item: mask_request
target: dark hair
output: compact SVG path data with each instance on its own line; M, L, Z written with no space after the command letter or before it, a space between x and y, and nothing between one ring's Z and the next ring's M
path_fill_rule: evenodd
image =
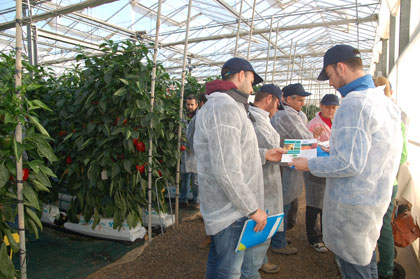
M237 73L228 73L232 70L226 67L224 67L224 69L223 67L221 71L222 79L223 80L229 80Z
M363 66L362 61L360 57L355 57L336 63L342 63L346 65L352 70L359 70L363 69ZM360 51L357 49L353 49L353 54L361 56L360 55ZM333 68L336 68L337 64L331 64L335 67Z
M207 102L206 94L204 93L200 93L198 96L198 101L199 105L200 103L204 103L203 104Z
M258 102L262 100L271 94L261 91L257 91L257 94L256 92L254 102Z
M198 105L198 100L196 96L192 94L191 94L187 96L186 99L187 100L195 100L195 101Z

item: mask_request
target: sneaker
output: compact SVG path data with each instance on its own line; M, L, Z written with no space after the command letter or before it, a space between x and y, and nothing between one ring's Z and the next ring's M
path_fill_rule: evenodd
M285 255L292 255L297 254L298 251L297 248L293 247L290 247L288 244L288 246L281 248L271 248L271 250L273 253Z
M280 271L280 267L277 265L270 263L266 263L261 266L260 270L266 273L271 274L278 273Z
M320 253L324 253L328 251L328 250L322 242L318 242L320 243L314 243L310 245L314 248L315 252L316 251Z

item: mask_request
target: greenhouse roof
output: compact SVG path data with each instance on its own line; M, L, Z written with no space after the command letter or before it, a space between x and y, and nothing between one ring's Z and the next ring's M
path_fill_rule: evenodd
M269 82L273 82L282 86L291 82L301 82L306 86L318 86L314 89L325 93L328 83L315 81L322 66L322 57L324 52L333 45L343 43L352 45L360 49L364 65L368 69L371 63L380 5L381 0L215 0L209 1L193 0L191 9L187 65L193 76L201 79L219 74L221 65L234 55L249 59L258 73ZM96 55L100 54L99 45L106 40L118 41L133 38L154 43L158 1L120 0L102 0L79 1L73 0L23 0L27 17L31 20L37 43L37 63L50 65L62 70L71 66L77 54L77 46L82 46L86 52ZM160 46L158 59L171 74L179 77L182 71L189 0L184 0L162 1L159 37ZM5 0L0 5L0 47L1 51L11 51L15 46L15 1ZM23 51L28 54L27 33L28 29L24 27L25 46ZM30 12L28 16L28 4Z

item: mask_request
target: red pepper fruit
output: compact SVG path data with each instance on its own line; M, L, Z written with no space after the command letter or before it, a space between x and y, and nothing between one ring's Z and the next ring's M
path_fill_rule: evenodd
M23 168L23 178L22 176L23 181L26 181L28 179L29 173L29 169L25 168Z
M186 149L187 148L183 145L181 145L180 149L181 151L185 151Z
M67 133L67 131L65 130L61 130L59 133L60 138L61 136L65 136Z
M146 151L145 144L142 142L138 142L136 146L136 149L141 152L145 152Z
M138 165L137 164L136 169L141 173L139 174L143 174L145 170L145 166L143 165L140 166Z
M133 138L133 144L136 148L138 141L138 139Z
M158 170L158 173L161 178L162 174L160 170Z
M70 156L68 155L66 158L66 162L65 160L66 164L71 164L72 162L72 160Z

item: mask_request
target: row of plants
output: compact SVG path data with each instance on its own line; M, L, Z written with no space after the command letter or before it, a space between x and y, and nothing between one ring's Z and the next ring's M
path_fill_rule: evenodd
M10 243L11 251L16 253L20 250L11 234L17 231L13 224L17 223L17 213L16 158L22 157L23 165L23 190L25 218L24 223L26 229L38 236L38 230L43 230L39 217L42 207L38 199L39 195L50 191L51 187L50 178L57 177L47 165L52 164L58 160L49 143L52 139L47 131L41 124L38 117L41 111L51 111L42 101L31 97L32 93L38 90L42 85L33 83L30 73L32 70L31 66L24 63L25 71L23 77L23 86L15 89L15 61L12 55L0 54L0 176L0 278L13 278L18 275L8 254L4 239L5 235ZM15 130L19 121L21 123L24 137L21 144L15 140ZM19 98L16 94L17 90L21 91Z
M148 168L151 167L153 178L153 204L154 209L168 210L163 197L167 183L174 184L176 163L181 154L177 147L177 129L181 122L179 118L179 82L171 78L161 64L157 64L154 111L150 113L151 93L151 80L153 64L150 45L132 41L117 42L109 41L100 46L105 55L98 57L89 57L81 52L77 59L77 65L59 76L52 70L24 63L23 86L19 88L22 98L17 98L14 79L15 67L14 54L1 54L0 63L0 219L0 272L8 279L15 271L8 257L3 237L7 236L11 243L12 251L17 252L19 248L10 235L17 230L10 225L16 222L16 165L15 158L23 155L25 211L25 226L36 235L42 227L39 217L44 203L53 204L58 200L58 193L65 193L76 197L71 203L67 215L71 222L78 222L79 216L83 215L85 220L93 220L93 229L99 223L101 216L114 218L114 229L120 229L125 221L133 228L141 221L142 209L147 206L147 182ZM185 90L185 96L203 91L203 85L188 74ZM14 133L18 120L24 125L24 139L21 145L14 140ZM148 165L149 137L152 137L152 164Z

